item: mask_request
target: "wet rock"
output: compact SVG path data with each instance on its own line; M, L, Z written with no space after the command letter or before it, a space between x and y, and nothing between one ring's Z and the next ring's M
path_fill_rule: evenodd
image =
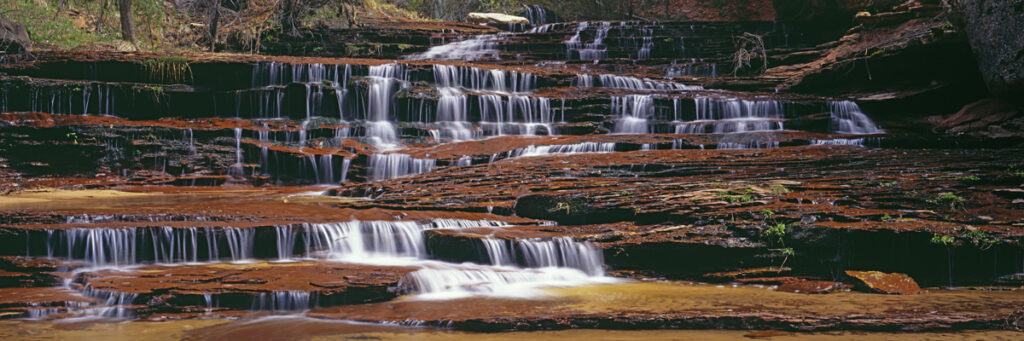
M993 139L1015 137L1024 139L1024 111L1009 102L994 98L988 98L966 105L955 114L943 120L937 124L936 128L951 134L965 134L976 137Z
M898 273L885 273L877 271L853 271L847 270L846 274L857 281L857 286L870 292L886 294L893 294L910 295L924 293L924 292L913 279L904 274Z
M1024 3L1017 1L951 0L950 3L954 13L964 27L985 81L992 94L1019 103L1024 103L1020 94L1024 92L1024 35L1019 34L1024 30Z
M479 13L475 12L473 13L469 13L467 17L467 21L480 24L530 24L529 19L522 17L509 15L498 13Z
M765 267L763 268L756 268L744 269L733 271L709 273L703 275L704 279L711 282L721 282L734 280L742 278L756 277L768 274L775 275L791 271L792 269L788 267Z
M776 290L779 291L796 293L817 294L826 294L838 290L845 289L850 286L843 283L830 281L820 281L801 279L800 278L785 281L778 286Z

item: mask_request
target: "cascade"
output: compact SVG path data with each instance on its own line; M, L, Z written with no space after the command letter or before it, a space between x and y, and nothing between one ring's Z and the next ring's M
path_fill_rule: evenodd
M437 88L440 96L437 103L437 121L441 128L439 137L449 138L454 141L459 141L472 139L474 135L472 124L468 120L467 96L461 91L455 88L447 87Z
M696 119L692 121L677 122L676 129L676 134L725 133L737 133L759 131L775 131L784 129L782 120L784 116L784 109L781 102L769 99L750 100L738 99L696 98L695 102L696 108ZM676 121L680 119L677 113Z
M505 36L501 34L495 35L477 35L464 40L454 42L429 48L427 51L406 56L403 58L408 59L422 60L427 59L456 60L472 61L481 60L500 60L499 41Z
M493 265L514 265L518 259L524 266L533 268L558 267L578 269L592 276L600 276L604 274L604 264L603 253L598 249L586 243L580 243L569 237L559 237L547 239L532 239L505 241L490 238L481 239Z
M536 76L531 73L493 69L489 70L466 66L433 64L434 81L441 87L456 88L460 87L477 92L500 92L504 93L513 92L530 92L536 89Z
M343 158L342 165L340 182L344 183L345 182L347 181L347 174L349 170L351 163L351 158Z
M406 78L404 68L399 64L394 63L389 64L370 66L369 77L370 85L367 103L367 134L372 145L387 149L396 148L400 143L397 133L397 128L391 123L392 103L395 91L394 86L396 81L404 82Z
M543 7L536 5L531 6L525 5L524 6L526 9L524 15L529 21L532 26L538 26L547 24L547 12Z
M361 262L371 262L378 261L382 258L407 257L425 259L427 255L423 231L433 229L457 229L479 227L502 227L508 225L502 222L486 220L440 219L434 219L427 222L403 221L353 221L337 223L303 224L304 234L305 255L311 255L319 251L326 252L329 257ZM279 244L279 255L281 249L294 250L294 244Z
M641 79L634 77L613 75L611 74L602 74L599 77L601 87L612 88L617 88L635 90L684 90L703 89L703 86L688 86L680 83L667 81L659 81L647 79Z
M269 292L261 292L252 299L250 310L257 311L287 311L304 310L316 307L317 303L317 292L312 292L287 290Z
M472 159L473 158L468 155L463 155L457 160L456 165L456 166L460 167L464 167L471 166L472 164Z
M594 60L606 58L607 53L607 46L604 44L604 40L607 36L608 32L611 28L611 22L601 22L596 31L594 39L591 42L583 44L580 37L581 33L589 28L589 23L581 21L578 25L574 36L565 42L567 49L567 55L568 59L573 59L573 52L576 52L577 59L582 60Z
M60 257L70 260L79 260L93 265L104 266L121 266L145 263L150 261L162 264L186 262L197 262L201 260L215 261L220 259L219 245L228 245L230 259L234 261L244 261L252 258L255 233L254 229L229 227L218 228L212 227L195 227L177 228L165 227L129 228L74 228L55 230L47 230L46 253L47 257ZM27 254L37 254L30 249Z
M514 135L538 135L542 128L544 135L556 135L553 125L554 119L550 106L549 98L514 95L507 96L493 95L478 95L481 120L480 124L484 135L491 136Z
M371 181L377 181L429 172L435 167L435 159L418 159L406 154L391 153L389 154L374 154L370 156L367 168L367 172Z
M882 132L874 123L872 120L863 113L855 102L847 100L841 101L829 101L828 106L830 110L830 128L834 133L849 134L874 134Z
M242 129L240 128L234 128L234 134L236 145L236 162L228 168L228 175L235 179L245 179L244 170L244 164L243 151L241 147Z
M607 143L585 142L584 143L561 145L545 145L537 146L533 145L523 148L519 148L510 152L509 158L520 157L540 156L554 154L568 154L591 153L609 153L615 150L615 143Z
M654 105L653 100L650 95L629 95L625 96L613 96L611 101L613 114L617 117L613 133L618 134L645 134L649 132L648 118L654 117Z
M503 297L531 298L543 294L532 289L544 286L571 286L598 282L596 278L576 269L562 268L527 269L521 270L493 268L487 267L462 266L454 268L425 268L409 273L402 277L398 284L399 292L417 295L418 299L450 299L478 295L489 295Z

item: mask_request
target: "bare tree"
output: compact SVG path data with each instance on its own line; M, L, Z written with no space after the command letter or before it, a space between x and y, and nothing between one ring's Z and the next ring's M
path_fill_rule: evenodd
M122 38L130 42L133 46L137 48L135 37L135 30L132 9L132 0L118 0L118 7L120 14L120 21L122 34Z
M179 9L197 16L202 16L205 20L205 25L209 41L210 52L214 50L217 41L221 7L221 0L177 0L176 3Z

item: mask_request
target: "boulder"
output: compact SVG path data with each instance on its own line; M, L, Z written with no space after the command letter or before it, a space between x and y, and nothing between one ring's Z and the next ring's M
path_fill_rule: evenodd
M897 294L908 295L924 293L924 292L913 279L905 274L899 273L885 273L877 271L845 271L846 274L856 281L856 287L871 292L886 294Z
M31 51L32 47L32 43L28 33L24 26L16 22L9 20L0 18L0 51L11 53L18 53Z
M481 24L530 24L529 20L523 17L503 14L499 13L475 13L468 13L467 19L469 22Z
M977 64L989 90L993 95L1019 103L1024 103L1024 64L1024 28L1024 1L950 0L955 20L964 30L977 60Z
M966 105L955 114L939 122L936 126L938 130L953 134L965 134L982 138L993 138L1024 137L1024 111L1009 102L995 98L987 98Z

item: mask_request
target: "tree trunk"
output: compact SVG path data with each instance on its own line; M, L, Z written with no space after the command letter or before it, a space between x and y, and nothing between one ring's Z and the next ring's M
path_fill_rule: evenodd
M135 39L135 30L132 12L132 0L118 0L118 7L120 14L120 19L122 35L123 39L129 41L133 46L137 47Z
M208 24L210 37L210 50L212 53L215 49L215 45L217 40L217 34L219 18L220 11L219 10L220 5L219 1L214 0L210 1L209 12L208 16L209 22Z

